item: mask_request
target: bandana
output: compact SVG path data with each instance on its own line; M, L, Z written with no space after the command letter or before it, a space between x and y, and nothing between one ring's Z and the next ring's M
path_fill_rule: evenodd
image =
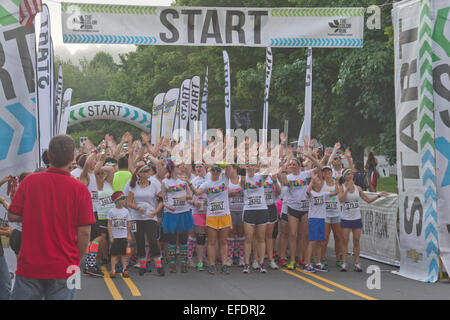
M345 169L347 170L344 170L343 175L344 179L346 175L349 174L353 174L353 171L350 169Z

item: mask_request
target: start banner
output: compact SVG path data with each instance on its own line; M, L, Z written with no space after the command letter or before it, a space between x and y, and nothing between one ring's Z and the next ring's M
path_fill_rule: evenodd
M61 3L63 38L64 43L98 43L121 44L156 45L212 46L283 47L327 47L354 48L363 46L364 8L357 7L323 8L249 8L239 7L235 8L205 7L165 7L71 3Z

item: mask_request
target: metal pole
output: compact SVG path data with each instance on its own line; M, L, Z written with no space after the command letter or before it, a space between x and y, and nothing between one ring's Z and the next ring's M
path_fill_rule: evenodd
M288 144L289 137L288 134L288 130L289 120L284 120L284 131L286 138L285 146L283 147L287 148Z

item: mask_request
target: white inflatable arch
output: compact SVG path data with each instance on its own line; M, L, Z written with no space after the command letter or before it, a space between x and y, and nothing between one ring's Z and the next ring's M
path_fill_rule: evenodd
M75 105L69 108L69 115L68 126L70 126L83 122L91 120L115 120L124 122L133 125L146 132L150 132L151 124L151 114L139 108L123 103L112 101L93 101L91 102L87 102Z

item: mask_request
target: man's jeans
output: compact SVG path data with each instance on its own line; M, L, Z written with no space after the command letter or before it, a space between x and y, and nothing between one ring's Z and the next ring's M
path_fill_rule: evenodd
M11 296L11 300L43 300L41 299L50 300L75 300L75 289L69 289L67 285L67 279L34 279L24 278L16 275L14 286Z
M11 279L8 267L5 256L0 256L0 300L9 300L10 296L11 284Z

